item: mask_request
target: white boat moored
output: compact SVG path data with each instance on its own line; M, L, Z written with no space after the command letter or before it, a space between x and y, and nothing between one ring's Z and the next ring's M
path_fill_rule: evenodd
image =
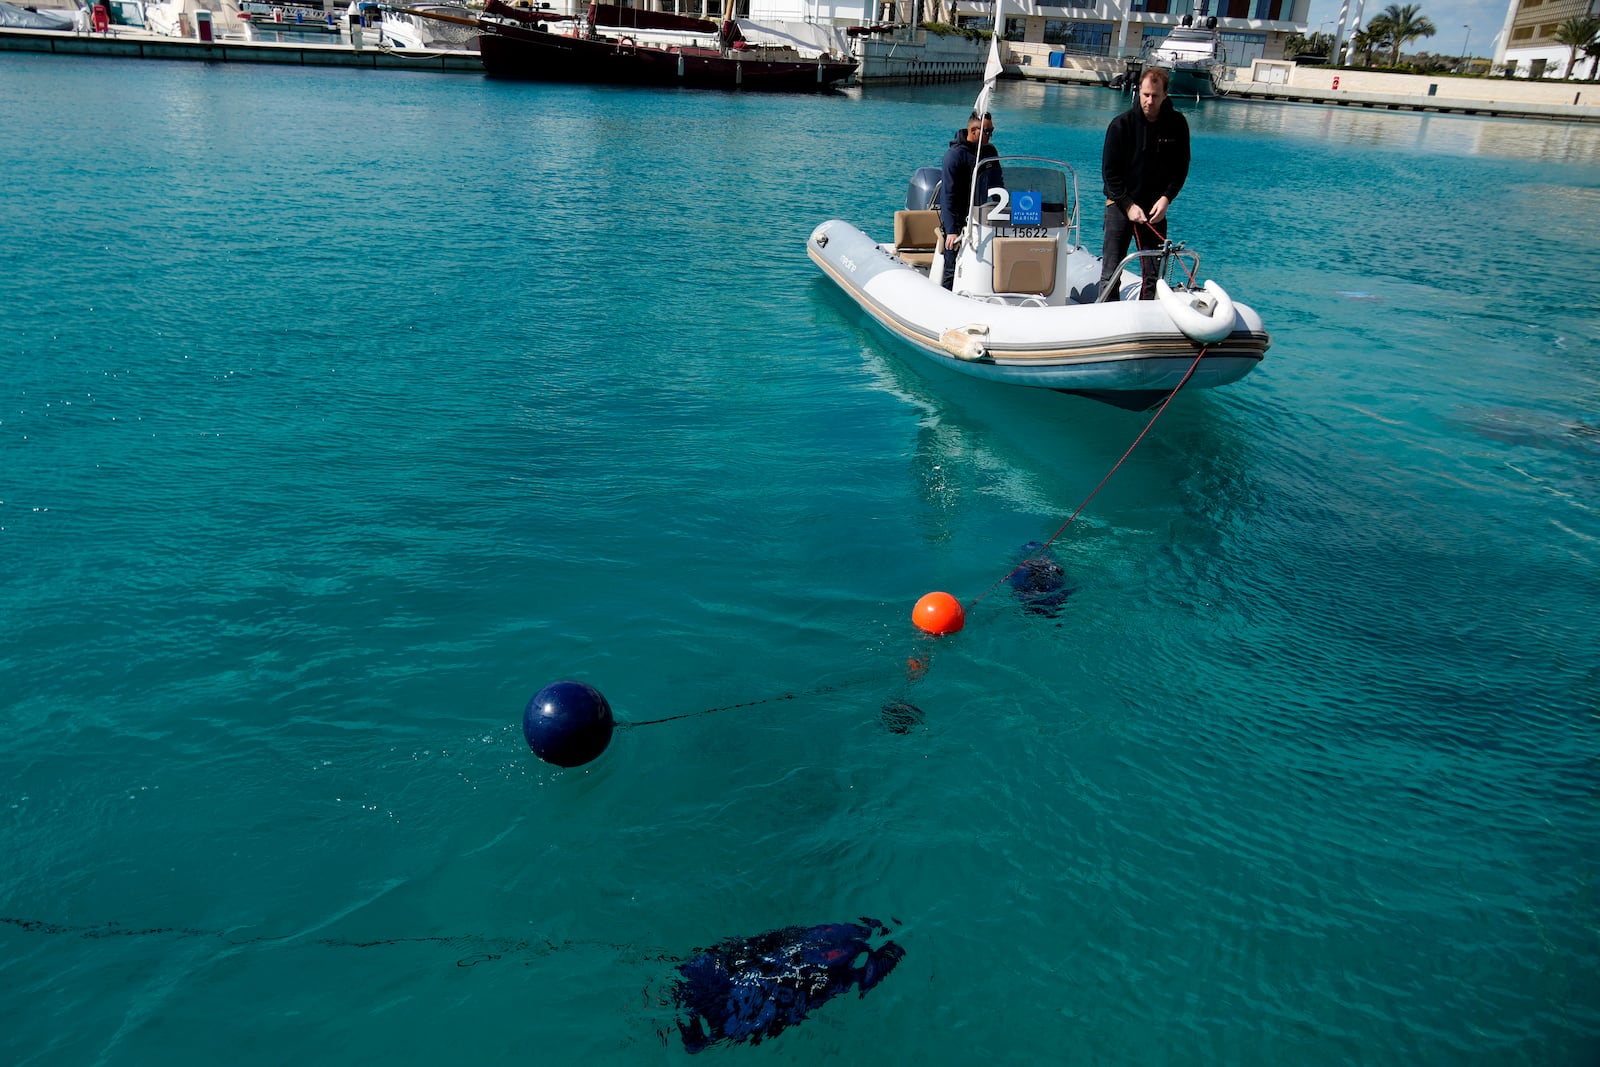
M1217 16L1203 16L1199 19L1185 13L1180 26L1172 28L1165 37L1153 40L1146 46L1142 57L1146 66L1161 66L1169 69L1170 79L1169 92L1171 96L1196 99L1221 95L1227 72L1226 50L1217 26Z

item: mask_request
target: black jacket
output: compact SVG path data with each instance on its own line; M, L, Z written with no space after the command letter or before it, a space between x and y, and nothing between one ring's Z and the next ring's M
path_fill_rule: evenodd
M1174 109L1170 99L1165 100L1155 122L1146 121L1136 100L1132 108L1114 118L1107 128L1103 150L1102 169L1105 197L1125 210L1134 203L1147 212L1163 195L1172 202L1183 187L1190 165L1190 141L1186 118Z
M957 131L942 161L939 207L943 232L947 234L959 233L970 213L970 205L964 203L971 185L973 169L978 159L978 154L966 140L964 128ZM1001 169L997 164L984 167L971 203L982 203L987 199L990 188L1001 186ZM998 156L997 150L986 140L982 146L982 158L989 159Z

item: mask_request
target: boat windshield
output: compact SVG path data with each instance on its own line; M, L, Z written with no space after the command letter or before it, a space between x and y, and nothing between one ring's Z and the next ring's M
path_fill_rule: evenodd
M1012 217L1015 222L1019 213L1038 211L1038 219L1025 224L1048 227L1071 226L1074 220L1075 178L1067 165L1028 157L1002 157L981 160L978 179L981 188L993 167L999 167L1001 174L1000 182L1010 195ZM1033 193L1035 197L1023 197L1024 193Z

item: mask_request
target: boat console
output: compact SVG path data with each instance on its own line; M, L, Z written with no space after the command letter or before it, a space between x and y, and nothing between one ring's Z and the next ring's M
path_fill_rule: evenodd
M975 183L994 181L988 199L972 208L957 251L954 291L992 303L1032 306L1060 306L1093 298L1083 287L1099 278L1076 278L1072 253L1080 250L1077 176L1068 163L1031 156L1001 156L980 161ZM929 277L942 274L945 252L942 241L935 247ZM913 175L908 203L927 179ZM993 180L984 172L998 171Z

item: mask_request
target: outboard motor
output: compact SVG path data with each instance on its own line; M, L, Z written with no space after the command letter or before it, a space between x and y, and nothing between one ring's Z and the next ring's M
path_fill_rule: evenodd
M906 210L924 210L935 206L935 199L941 178L941 167L920 167L914 171L909 183L905 204Z
M1184 27L1190 27L1193 23L1193 16L1189 14L1184 14L1181 21L1181 25Z
M1217 26L1217 20L1216 16L1210 16L1207 20L1207 28L1215 30Z

